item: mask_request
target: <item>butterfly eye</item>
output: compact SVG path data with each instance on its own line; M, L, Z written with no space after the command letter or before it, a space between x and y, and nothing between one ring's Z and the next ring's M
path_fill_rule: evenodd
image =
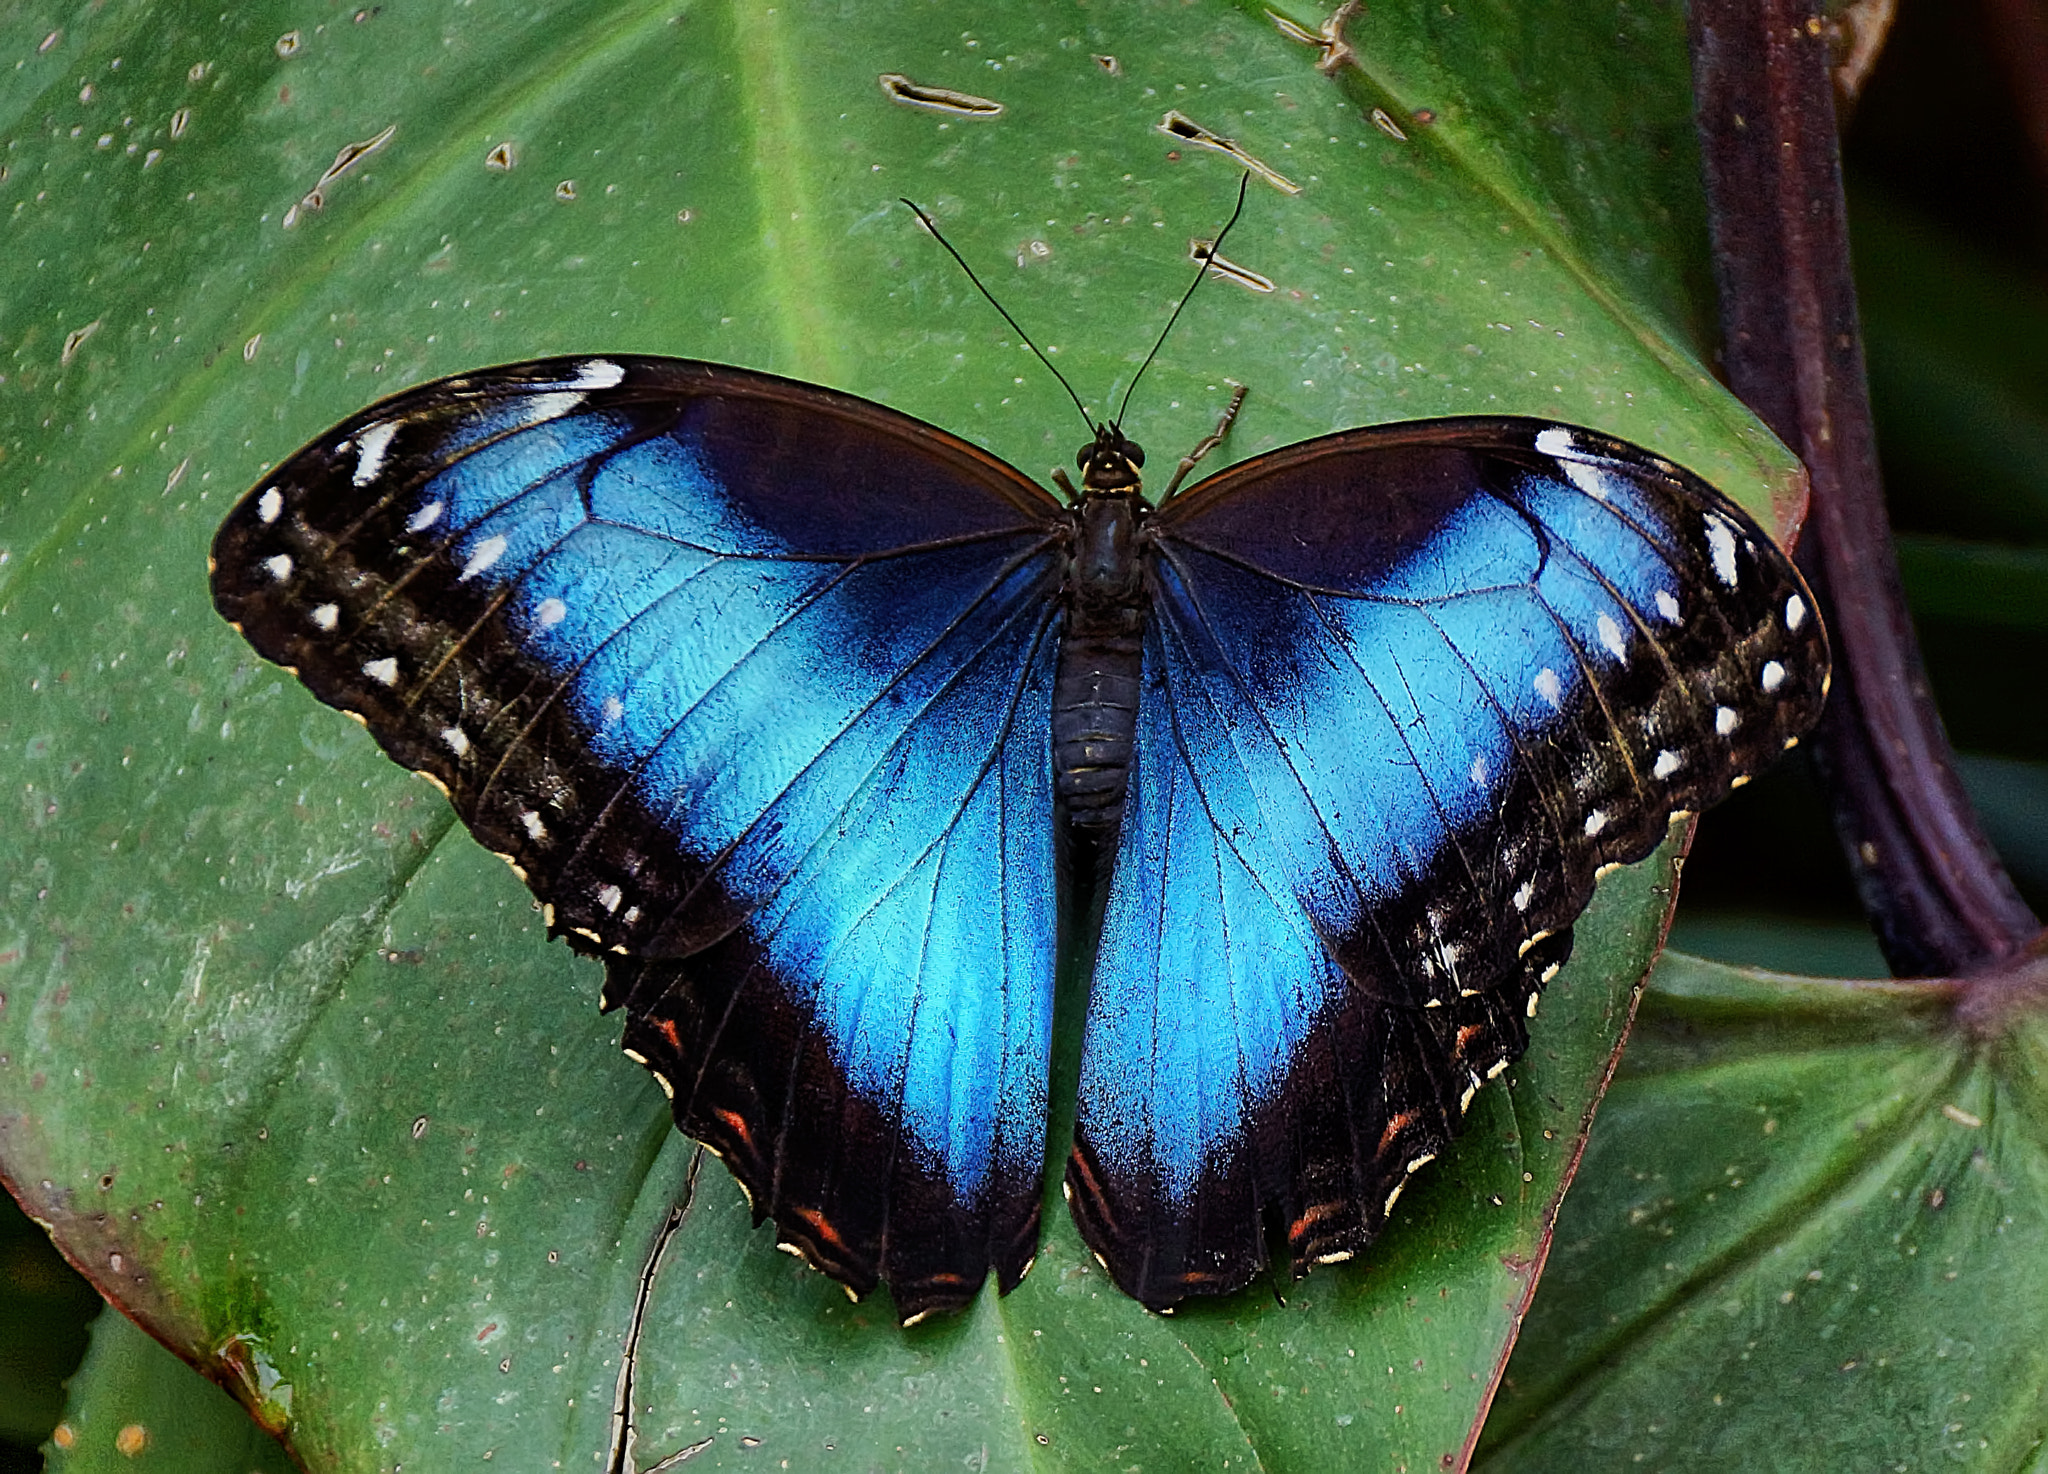
M1084 445L1077 451L1075 459L1077 469L1087 472L1092 466L1105 466L1113 469L1120 461L1134 469L1141 469L1144 464L1144 451L1134 442L1119 438L1111 441L1097 440Z

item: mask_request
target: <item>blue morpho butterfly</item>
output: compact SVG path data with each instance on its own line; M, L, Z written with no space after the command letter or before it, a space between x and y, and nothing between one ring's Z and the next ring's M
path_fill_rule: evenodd
M1448 1145L1481 1083L1508 1068L1602 869L1646 856L1672 822L1744 781L1815 722L1829 680L1827 642L1800 574L1747 513L1693 475L1643 449L1579 428L1520 418L1437 419L1345 431L1252 458L1148 505L1121 418L1096 426L1059 498L966 440L861 398L717 363L617 355L527 362L439 380L369 407L313 440L243 498L216 536L212 587L221 613L322 700L360 717L391 757L442 786L477 839L512 862L572 946L605 961L604 1007L627 1010L624 1045L669 1091L680 1128L718 1152L789 1247L858 1294L887 1279L905 1322L1021 1279L1038 1243L1058 930L1100 914L1066 1189L1080 1231L1122 1289L1154 1309L1355 1254L1381 1229L1407 1177Z

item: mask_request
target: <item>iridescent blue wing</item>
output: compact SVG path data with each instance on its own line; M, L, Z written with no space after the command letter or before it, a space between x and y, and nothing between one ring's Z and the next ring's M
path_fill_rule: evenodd
M442 786L477 839L512 862L574 945L608 960L607 1005L627 1008L626 1046L669 1090L680 1127L719 1151L783 1239L857 1292L887 1278L904 1316L965 1301L994 1266L1006 1288L1021 1275L1036 1242L1056 913L1048 727L1060 507L1013 470L963 442L866 402L735 368L621 357L532 363L437 382L362 412L299 452L237 507L215 542L215 600L263 655L291 668L320 699L360 717L389 754Z
M1351 1256L1380 1230L1407 1175L1447 1146L1479 1086L1521 1054L1538 992L1560 964L1602 867L1643 857L1677 815L1709 803L1780 753L1816 720L1829 673L1825 638L1796 569L1747 515L1698 479L1634 446L1534 421L1467 420L1384 427L1313 441L1227 470L1164 509L1153 523L1152 599L1132 787L1116 855L1085 1037L1078 1124L1066 1187L1084 1235L1125 1289L1152 1307L1245 1285L1283 1242L1290 1270Z

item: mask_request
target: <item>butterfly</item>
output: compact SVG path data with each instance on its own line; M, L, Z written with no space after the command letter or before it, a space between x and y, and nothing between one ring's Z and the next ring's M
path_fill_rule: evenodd
M611 354L526 362L438 380L373 405L315 438L248 492L213 544L215 605L255 647L445 792L467 827L530 885L554 933L606 967L602 1007L626 1011L623 1046L668 1092L679 1128L721 1156L783 1244L860 1296L886 1281L905 1323L1021 1280L1039 1242L1056 964L1063 928L1094 933L1066 1198L1083 1237L1122 1289L1153 1310L1354 1255L1383 1228L1408 1177L1449 1145L1478 1090L1526 1049L1527 1026L1603 870L1648 855L1672 823L1745 781L1814 724L1828 685L1827 638L1799 572L1741 507L1654 453L1586 429L1519 417L1443 419L1352 429L1259 455L1148 502L1140 447L1103 422L1054 493L969 441L860 397L719 363Z

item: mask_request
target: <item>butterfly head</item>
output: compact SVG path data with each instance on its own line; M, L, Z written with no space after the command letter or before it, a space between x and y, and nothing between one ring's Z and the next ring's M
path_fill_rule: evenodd
M1083 493L1133 493L1140 490L1145 453L1137 443L1128 439L1116 423L1097 425L1094 439L1080 448L1075 457Z

